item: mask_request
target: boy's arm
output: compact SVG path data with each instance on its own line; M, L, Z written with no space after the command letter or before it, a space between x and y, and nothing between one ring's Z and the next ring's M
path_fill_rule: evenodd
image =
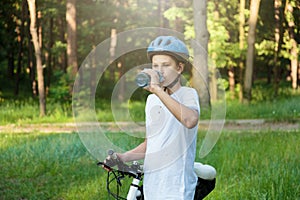
M153 92L155 94L156 94L169 110L176 118L178 120L186 127L188 128L192 128L196 126L198 123L199 115L198 111L195 110L187 107L174 99L161 88L157 86Z
M117 153L117 156L124 162L128 162L138 160L144 159L146 150L147 140L146 138L144 141L144 142L139 145L135 148L131 150L124 153Z
M198 124L199 114L197 110L189 108L186 106L180 103L174 99L166 92L163 89L160 85L158 78L157 73L154 73L153 70L147 70L147 72L145 72L152 76L151 77L151 82L149 86L145 88L145 89L158 96L160 99L168 109L175 117L178 120L186 127L188 128L192 128L196 126Z

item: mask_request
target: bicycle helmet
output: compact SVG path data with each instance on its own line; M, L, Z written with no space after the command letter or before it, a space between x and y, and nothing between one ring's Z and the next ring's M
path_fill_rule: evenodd
M149 59L152 60L153 55L158 54L165 54L173 56L179 61L184 61L184 62L189 58L189 54L188 50L186 46L182 41L177 38L173 36L160 36L151 42L147 50L147 54Z

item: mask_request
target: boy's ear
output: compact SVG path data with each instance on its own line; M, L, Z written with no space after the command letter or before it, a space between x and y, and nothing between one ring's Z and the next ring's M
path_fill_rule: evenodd
M178 68L179 72L182 73L184 69L185 65L184 63L180 62L179 61Z

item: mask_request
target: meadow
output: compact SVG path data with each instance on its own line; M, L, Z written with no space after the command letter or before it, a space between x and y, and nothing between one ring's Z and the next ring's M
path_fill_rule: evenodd
M59 200L76 199L103 200L112 199L107 196L106 187L106 173L96 165L97 161L90 155L82 144L77 133L7 133L0 133L0 200L21 199L52 199ZM213 165L218 171L216 189L205 199L263 199L281 200L286 199L300 199L300 187L299 183L300 173L300 131L274 131L267 130L259 132L245 131L224 131L219 141L211 153L203 159L196 160ZM125 141L130 145L134 145L134 141Z
M43 117L44 118L39 117L39 113L38 100L30 98L23 98L12 100L0 99L0 125L11 124L21 125L31 123L29 124L50 123L55 123L74 122L72 111L72 107L70 102L63 103L59 102L55 102L50 99L48 100L47 109L47 116ZM226 102L226 120L245 119L263 119L271 121L287 121L292 122L299 121L300 117L300 94L271 100L254 102L248 105L240 103L236 100L230 100ZM98 119L102 122L110 122L115 120L111 110L111 102L106 100L96 100L95 110ZM130 117L135 121L144 121L144 112L145 102L137 101L131 101L124 105L120 105L127 107L130 113ZM201 113L201 119L210 119L211 116L210 109L202 108ZM128 119L128 116L124 117L124 121Z
M1 130L0 135L0 200L34 200L47 199L60 200L87 199L91 200L95 199L102 200L112 199L107 195L106 186L106 172L96 165L97 160L89 154L76 132L70 133L43 133L38 131L28 132L11 132ZM300 130L285 130L283 126L281 130L267 130L254 131L242 129L238 131L234 130L224 130L218 142L210 154L203 159L197 157L197 161L213 165L218 171L216 188L206 199L217 200L230 199L289 200L300 199ZM0 97L0 125L4 126L12 123L16 128L27 124L56 123L73 122L71 103L62 103L48 100L46 117L39 118L37 99L22 98L11 100ZM300 115L300 94L287 97L257 101L247 105L231 100L226 102L226 120L245 119L263 119L271 123L282 122L299 123ZM96 111L100 122L112 121L113 117L110 110L110 101L96 101ZM125 144L127 149L133 147L140 142L120 133L108 133L108 138L119 144ZM135 121L144 121L144 102L129 102L130 114ZM201 119L210 119L210 111L202 108ZM204 132L199 131L198 147L199 151Z

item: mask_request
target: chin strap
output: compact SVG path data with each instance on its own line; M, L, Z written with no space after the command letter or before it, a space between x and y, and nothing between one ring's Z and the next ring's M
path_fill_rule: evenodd
M167 88L171 88L179 81L180 77L181 74L179 74L174 80L174 81L169 84L169 85L165 87L165 91Z

